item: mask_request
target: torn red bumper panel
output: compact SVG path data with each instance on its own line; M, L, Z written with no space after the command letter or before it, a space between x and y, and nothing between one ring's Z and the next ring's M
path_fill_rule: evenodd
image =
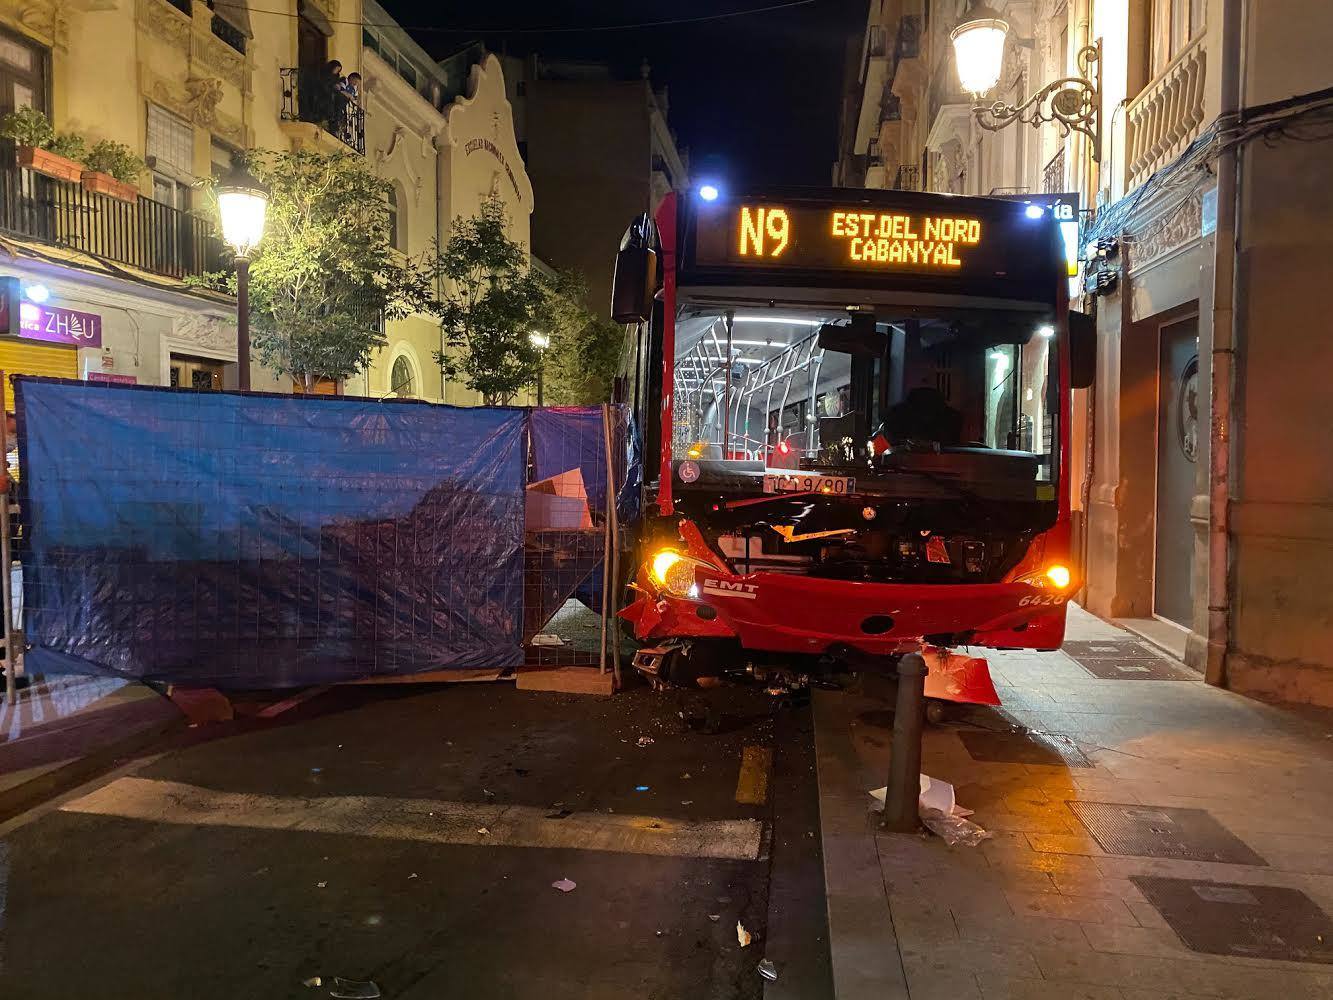
M966 656L927 646L922 652L928 671L925 681L924 695L928 698L961 703L999 706L1001 702L990 675L987 661L981 658Z

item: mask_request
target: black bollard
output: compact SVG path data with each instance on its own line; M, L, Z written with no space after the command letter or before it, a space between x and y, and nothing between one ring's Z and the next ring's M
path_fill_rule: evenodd
M893 832L916 832L920 825L918 804L920 792L920 773L924 719L924 684L927 668L923 658L917 653L902 656L898 665L898 682L886 803L881 819L881 828Z

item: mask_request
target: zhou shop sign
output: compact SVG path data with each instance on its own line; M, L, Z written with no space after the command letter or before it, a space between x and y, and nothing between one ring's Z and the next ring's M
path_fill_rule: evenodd
M19 336L24 339L42 341L79 347L100 347L102 342L101 319L99 315L57 307L45 306L25 302L20 305L20 325Z

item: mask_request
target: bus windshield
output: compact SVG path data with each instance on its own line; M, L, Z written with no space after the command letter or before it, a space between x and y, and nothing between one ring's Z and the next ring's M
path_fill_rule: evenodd
M675 458L750 460L774 469L857 470L861 476L885 464L885 457L903 451L964 452L977 449L1013 456L1014 473L1051 483L1056 467L1058 392L1054 315L1018 309L925 309L876 306L872 333L858 341L843 334L850 328L848 312L828 310L736 311L731 314L729 366L727 312L716 308L683 309L678 321L672 449Z

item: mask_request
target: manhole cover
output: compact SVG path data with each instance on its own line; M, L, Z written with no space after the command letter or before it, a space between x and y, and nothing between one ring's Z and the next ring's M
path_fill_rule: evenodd
M1099 679L1116 680L1150 680L1173 681L1198 680L1197 676L1176 665L1145 644L1130 640L1065 642L1062 650L1091 675Z
M1131 876L1131 881L1153 905L1190 950L1199 952L1267 959L1333 964L1333 922L1314 901L1298 889L1261 885L1245 885L1151 876Z
M1120 680L1186 681L1199 679L1197 675L1192 676L1164 659L1107 659L1088 657L1074 657L1075 661L1084 669L1098 679Z
M1094 766L1073 742L1062 738L1032 733L1021 733L962 730L958 734L969 754L975 760L985 762L1059 765L1086 768Z
M1144 857L1266 866L1267 862L1220 824L1207 811L1190 808L1159 807L1080 801L1070 801L1069 806L1084 826L1105 851L1112 854Z

